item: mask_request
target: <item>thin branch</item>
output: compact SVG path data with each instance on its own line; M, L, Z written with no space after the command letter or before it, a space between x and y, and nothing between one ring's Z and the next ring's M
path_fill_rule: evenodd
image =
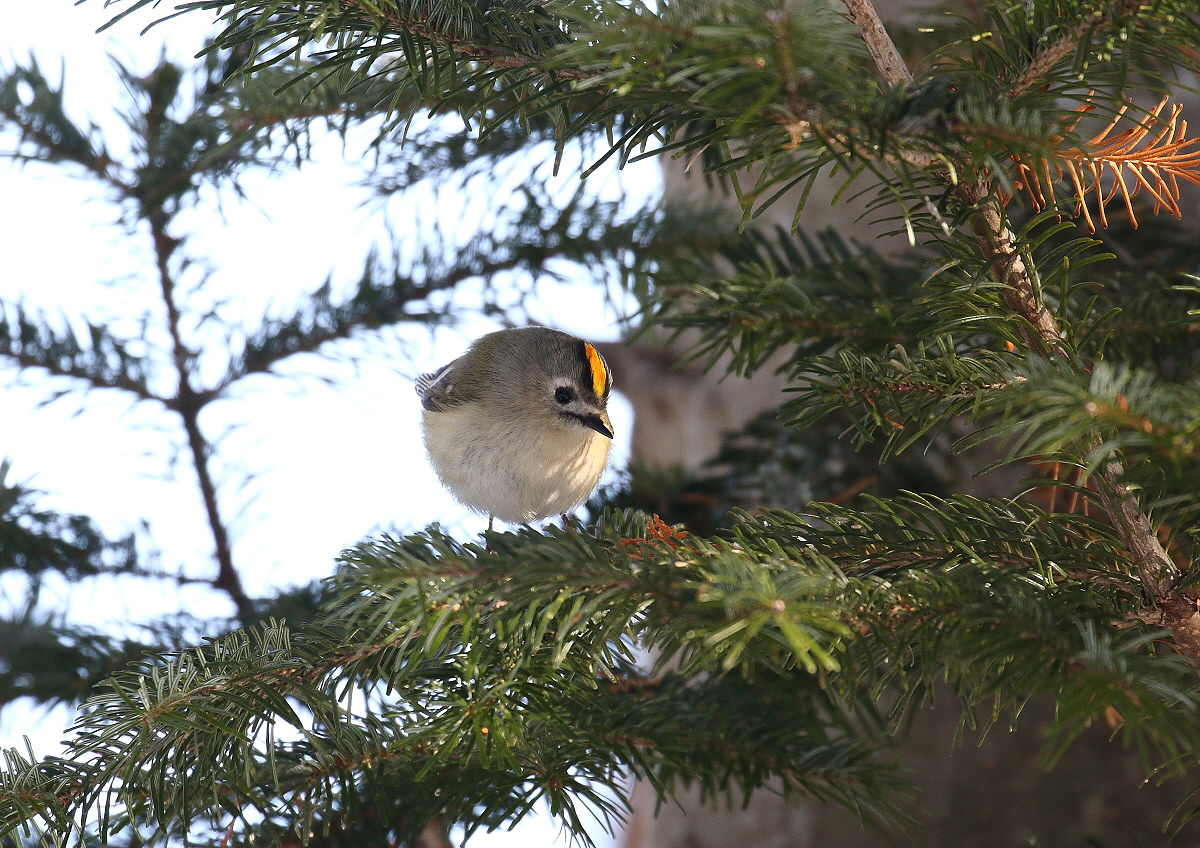
M978 205L979 213L976 222L977 241L985 256L993 261L997 278L1005 284L1004 299L1008 307L1025 321L1022 334L1030 348L1057 357L1068 357L1068 346L1054 316L1046 306L1025 260L1018 249L1016 236L1007 225L998 202L987 194L987 186L981 183L974 186L963 186L959 192L963 199ZM1157 606L1167 597L1170 585L1177 576L1177 568L1161 544L1148 517L1143 511L1137 494L1122 480L1124 469L1118 459L1104 463L1100 470L1098 492L1103 507L1128 552L1151 605Z
M988 185L981 183L973 186L961 186L957 193L968 205L977 207L979 213L974 222L978 244L985 258L992 263L997 279L1006 285L1003 296L1007 306L1026 321L1020 332L1028 348L1043 354L1067 358L1067 348L1056 319L1043 302L1028 265L1020 249L1017 235L1007 226L1000 204L988 195Z
M20 154L20 148L11 152L7 151L0 155L24 162L51 163L59 161L67 161L75 163L109 186L116 189L123 196L128 196L131 186L113 173L114 161L103 150L97 151L91 145L90 140L81 134L75 137L88 147L86 153L64 139L62 134L51 132L38 122L29 120L23 112L0 107L0 124L7 122L17 130L22 141L30 142L40 150L36 155Z
M82 380L89 388L102 389L112 389L131 393L140 400L157 402L169 407L172 401L155 394L142 382L120 373L107 377L93 370L63 358L57 359L19 350L0 351L0 358L8 360L21 369L41 369L53 376Z
M1015 99L1036 84L1061 62L1076 51L1079 43L1089 31L1103 21L1104 10L1095 10L1092 14L1086 15L1069 30L1052 43L1039 50L1008 90L1008 96ZM1123 0L1115 10L1114 19L1132 15L1149 4L1152 0Z
M882 78L890 87L897 87L909 85L914 81L912 75L897 48L887 32L870 0L844 0L851 17L858 28Z
M1178 569L1163 547L1136 493L1123 481L1124 469L1118 459L1103 463L1099 473L1098 492L1102 506L1129 555L1152 609L1151 616L1178 635L1176 647L1193 658L1200 659L1200 637L1193 637L1182 627L1191 619L1169 619L1170 588L1178 575ZM1060 357L1068 356L1068 346L1055 318L1043 301L1034 279L1017 245L1016 236L1007 225L998 202L987 194L987 185L961 186L959 193L963 200L978 204L976 223L977 241L985 256L993 261L997 278L1006 285L1003 295L1006 305L1026 322L1021 333L1031 349ZM1089 451L1099 444L1099 439L1084 447Z
M1039 286L1014 233L1008 225L1000 201L992 194L989 177L984 173L976 182L959 184L953 191L962 203L977 210L973 223L977 243L984 257L990 261L997 279L1004 284L1003 299L1010 310L1024 321L1020 333L1029 349L1046 355L1068 358L1070 349L1056 319L1041 297ZM1102 506L1116 530L1138 574L1153 616L1180 636L1175 642L1179 651L1200 660L1200 628L1193 603L1188 614L1172 616L1170 604L1180 599L1169 594L1179 571L1161 543L1135 491L1123 482L1124 468L1116 458L1103 464L1100 470L1098 490ZM1090 20L1037 56L1013 88L1030 86L1036 78L1069 54L1095 21ZM869 24L856 20L873 54L890 46L890 39L873 31ZM1129 15L1142 7L1146 0L1124 0L1118 11ZM881 73L890 81L898 80L896 68L877 58ZM869 8L869 0L846 0L848 6L861 4ZM1096 445L1085 445L1088 451Z
M208 522L214 541L214 551L219 571L212 584L215 588L225 591L233 601L242 617L247 618L253 611L253 604L246 594L233 562L228 533L220 514L215 484L208 463L210 447L199 426L198 416L206 404L206 397L195 390L191 383L191 354L182 337L180 312L175 299L175 283L169 267L170 258L180 243L167 232L168 215L160 207L148 215L152 234L161 293L166 308L168 328L172 339L174 364L178 375L178 397L169 405L182 419Z
M389 28L410 33L451 51L460 57L500 70L526 70L537 71L560 81L577 81L589 79L601 73L568 68L547 69L538 66L548 57L535 55L523 55L507 50L480 47L457 39L431 26L427 20L421 20L402 15L394 11L388 11L382 15L382 20ZM378 12L357 0L348 0L347 5L357 8L369 19L378 19Z
M1110 136L1128 109L1123 106L1105 127L1084 145L1058 151L1056 158L1034 166L1022 161L1018 165L1022 186L1029 193L1034 209L1044 209L1053 203L1053 185L1068 174L1077 192L1076 216L1081 214L1092 233L1097 229L1087 204L1088 195L1094 195L1101 228L1108 228L1106 205L1119 195L1123 198L1132 227L1139 226L1131 199L1144 189L1155 200L1153 214L1165 210L1182 219L1180 180L1200 186L1200 138L1187 138L1188 123L1180 119L1183 105L1175 103L1166 117L1162 114L1170 99L1165 97L1135 126ZM1093 108L1086 104L1076 112L1080 117ZM1105 174L1112 176L1111 186L1105 188Z

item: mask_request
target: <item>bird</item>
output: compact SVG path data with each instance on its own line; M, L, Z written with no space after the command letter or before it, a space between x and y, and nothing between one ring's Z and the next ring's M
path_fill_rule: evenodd
M613 379L605 360L592 344L565 332L541 326L503 329L480 337L457 359L417 378L414 385L421 402L424 445L440 481L460 503L493 521L523 524L570 512L591 497L606 466L614 434L607 407Z

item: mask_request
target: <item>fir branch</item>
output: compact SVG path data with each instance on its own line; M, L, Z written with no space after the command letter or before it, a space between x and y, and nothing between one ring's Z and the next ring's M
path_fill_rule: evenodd
M80 381L89 388L121 390L141 399L165 404L167 400L152 390L150 384L153 375L146 358L130 352L126 344L112 335L105 326L89 324L86 345L74 332L57 330L49 325L42 316L34 316L21 304L5 304L0 301L0 356L23 369L42 369L52 376L69 378Z
M811 654L813 637L783 624L846 632L844 624L822 624L831 612L801 602L819 588L801 574L758 572L757 587L713 580L697 584L689 566L677 591L680 552L662 531L632 559L613 533L620 521L598 540L575 531L556 531L556 546L540 544L541 534L488 534L492 552L433 533L358 549L338 586L354 603L338 602L330 618L294 638L278 625L242 633L117 676L81 715L71 760L90 764L68 782L51 782L37 802L38 814L55 823L93 805L100 811L100 836L112 826L106 812L116 802L176 833L194 814L234 799L254 807L263 790L310 796L395 765L421 789L408 811L416 822L433 813L477 820L478 787L531 780L529 756L547 756L548 778L575 764L629 764L664 787L687 774L713 795L734 780L748 790L780 775L787 790L823 793L873 806L870 796L887 777L865 757L870 747L842 737L844 707L823 697L819 678L784 671L752 688L718 677L700 686L693 677L668 685L597 687L597 679L628 678L633 667L604 660L625 654L649 599L695 598L681 645L705 666L737 653L786 657L799 642ZM385 685L400 697L364 726L340 704L350 683L369 695ZM305 743L287 751L258 750L257 734L280 720L305 729ZM0 793L0 821L12 823L28 817L29 808ZM787 731L764 736L760 719L770 703L789 718L772 724ZM679 630L679 619L664 609L655 625ZM294 699L317 718L311 727L288 701ZM163 773L193 775L192 781L162 781ZM583 566L563 575L563 555ZM752 708L740 712L729 705L732 696ZM746 715L744 726L715 718ZM731 560L729 575L751 573ZM750 627L729 628L746 613ZM797 684L812 694L797 702Z
M1022 369L1026 377L1007 394L1006 422L992 429L1011 438L1010 448L1016 452L1036 454L1059 454L1080 440L1097 433L1102 440L1085 456L1084 471L1094 474L1106 461L1123 452L1134 462L1154 457L1160 459L1154 472L1164 476L1176 472L1190 478L1189 464L1200 461L1200 387L1193 381L1181 384L1162 384L1147 370L1100 360L1088 374L1080 374L1058 363L1029 360Z
M958 193L977 207L976 231L980 248L993 265L996 274L1005 285L1002 297L1015 314L1028 322L1024 334L1031 350L1065 358L1069 357L1068 345L1052 312L1046 307L1018 242L1008 225L998 201L988 195L987 187L981 183L959 188ZM1169 586L1177 578L1178 568L1164 549L1136 493L1123 481L1124 467L1119 459L1113 458L1104 465L1100 473L1099 496L1104 509L1116 527L1140 575L1149 602L1153 607L1169 597ZM1187 636L1185 629L1181 629L1179 648L1200 660L1200 642ZM1096 439L1084 446L1089 451L1097 445ZM1168 619L1163 619L1168 628L1173 626Z
M162 648L138 640L101 633L90 628L66 625L27 609L20 614L0 619L0 709L20 699L29 699L37 705L56 706L67 705L73 707L94 691L97 685L132 662L142 659L147 653Z
M1024 410L1016 449L1045 454L1066 449L1080 452L1084 469L1093 472L1098 499L1129 553L1145 594L1142 617L1178 632L1178 650L1195 659L1200 658L1200 644L1192 634L1196 597L1182 586L1186 579L1151 524L1141 498L1150 498L1165 478L1185 480L1195 477L1196 424L1200 401L1194 386L1157 386L1148 373L1098 362L1089 374L1079 374L1061 363L1041 363L1032 359L1024 368L1030 379L1009 393L1010 400ZM1148 480L1138 479L1138 457L1154 459ZM1194 506L1186 503L1179 514L1184 521L1192 520ZM1010 422L1003 428L1009 432L1017 431Z
M26 67L17 66L0 78L0 126L7 125L16 130L21 143L15 150L2 154L21 161L72 162L103 181L122 189L127 187L111 170L112 161L102 146L68 118L64 109L63 87L54 87L42 73L36 61L32 58ZM33 152L22 151L24 145L32 146ZM28 99L23 94L30 91Z
M1030 258L1009 225L1001 202L994 196L988 175L958 184L952 190L968 209L974 210L972 221L978 246L1002 286L1003 301L1024 323L1022 335L1030 351L1069 359L1069 346L1056 317L1045 303L1030 265ZM1168 596L1168 587L1177 574L1177 568L1162 546L1136 494L1122 480L1124 472L1120 460L1115 458L1106 463L1101 473L1100 497L1105 510L1113 521L1137 568L1151 604L1156 604ZM1026 73L1044 74L1042 64L1074 50L1074 43L1092 27L1081 26L1070 42L1063 42ZM1181 649L1200 659L1200 643L1186 634L1195 626L1180 620ZM891 41L885 35L882 40L873 28L860 21L865 37L878 46ZM1121 11L1132 14L1143 5L1144 0L1122 0ZM881 64L880 70L885 76L897 73L893 67L886 71ZM947 173L944 181L952 183Z
M548 57L533 52L522 53L509 49L481 46L455 33L445 31L433 23L430 16L404 14L394 8L382 12L382 20L392 31L409 33L447 50L460 58L500 71L525 70L544 74L553 80L576 82L594 77L598 73L565 67L543 68L538 66ZM354 0L348 0L347 5L356 8L366 17L378 17L377 7Z
M991 714L982 718L985 730L1004 708L1018 712L1038 693L1052 694L1060 711L1049 731L1054 741L1047 756L1055 759L1085 726L1114 710L1132 723L1114 729L1129 733L1146 763L1167 762L1176 770L1188 768L1190 747L1200 742L1194 718L1200 699L1193 666L1179 654L1155 648L1160 632L1123 619L1142 594L1136 575L1130 575L1127 553L1111 527L1083 516L1050 513L1012 500L983 500L959 496L945 499L903 493L893 499L872 500L867 511L816 503L811 519L769 510L740 525L734 538L747 550L762 550L797 538L853 575L881 578L866 594L878 593L866 604L856 627L868 637L849 646L846 663L878 675L878 683L899 686L900 696L893 709L898 716L931 695L934 687L948 681L968 707L991 700Z
M535 6L520 9L497 24L469 1L444 7L412 2L371 10L366 2L336 7L295 3L259 16L260 7L238 9L232 0L209 0L186 7L222 12L229 22L216 44L229 48L262 42L311 44L326 31L342 33L347 43L329 51L314 70L349 68L357 79L390 77L396 91L394 102L413 109L421 102L458 110L470 121L478 120L484 130L517 118L523 121L552 117L557 142L607 129L611 148L596 165L619 153L623 162L653 146L655 155L674 150L705 154L728 171L740 170L767 158L787 172L771 172L764 187L790 179L797 168L810 172L833 160L812 140L845 138L850 132L840 125L849 90L863 88L861 78L850 71L856 50L848 32L817 2L802 10L731 10L708 4L692 9L669 4L658 10L607 3L587 10L594 19L557 21ZM802 162L784 145L811 110L820 121L826 107L838 114L800 149ZM744 149L734 158L717 152L727 139ZM282 61L285 51L272 48L262 55L262 64ZM792 77L782 77L779 67L794 69ZM756 104L752 115L743 114L746 103ZM661 58L647 65L648 54Z
M1004 284L1003 299L1015 315L1027 322L1023 334L1031 351L1069 358L1069 347L1054 315L1046 305L1028 264L1028 258L1008 224L1002 207L986 183L982 182L961 186L956 193L977 211L974 223L978 244L985 258L991 262L998 279ZM1122 481L1123 469L1118 459L1109 460L1101 472L1100 498L1106 512L1114 522L1141 576L1148 596L1153 604L1167 596L1167 587L1177 573L1177 568L1162 546L1149 518L1143 510L1138 495ZM1196 644L1185 648L1200 659Z
M558 46L568 41L568 21L551 16L542 5L533 3L495 4L486 16L477 4L466 2L429 3L409 2L378 4L361 0L351 0L334 8L312 9L303 4L285 11L273 6L270 15L239 11L229 0L204 0L188 4L188 8L217 11L232 21L217 41L219 46L232 47L253 38L273 42L278 35L297 36L304 42L319 39L327 28L377 37L381 31L390 34L393 45L401 47L402 59L414 67L429 69L446 61L470 63L477 72L500 73L523 71L558 83L591 79L598 72L562 67L543 67ZM287 51L260 57L261 62L279 62ZM147 4L147 0L135 0L125 14Z
M1151 4L1151 0L1116 0L1108 10L1097 8L1088 13L1083 13L1070 29L1052 42L1040 48L1019 75L1008 88L1007 95L1012 98L1018 98L1039 82L1063 61L1075 52L1086 35L1110 19L1114 22L1134 15Z
M828 355L832 346L852 345L865 351L939 335L938 318L931 312L922 286L922 270L913 260L883 256L874 250L844 241L835 231L792 234L780 227L773 233L753 229L731 244L701 244L701 250L663 258L655 272L655 323L674 329L699 331L700 341L694 344L689 360L702 360L706 367L731 367L735 373L751 376L784 349L789 352L788 370L794 375L805 373L812 358Z
M791 390L792 397L780 408L794 426L807 427L837 409L846 412L857 444L866 444L885 434L884 458L895 455L944 427L949 420L962 415L976 421L1002 404L1005 391L1023 378L1015 372L1016 357L983 349L957 351L951 339L945 337L918 344L911 350L902 345L890 347L880 354L865 354L849 346L832 354L808 359L804 382Z
M1183 212L1180 202L1180 179L1200 186L1200 138L1187 138L1188 122L1179 120L1183 104L1173 103L1169 117L1161 117L1170 98L1165 97L1136 126L1109 137L1128 109L1130 104L1123 104L1106 126L1082 146L1062 150L1054 160L1043 160L1040 168L1021 162L1017 166L1035 209L1043 209L1051 204L1054 183L1068 173L1078 195L1076 215L1082 215L1090 231L1095 232L1096 226L1088 207L1087 196L1094 195L1101 228L1109 227L1105 206L1118 195L1122 197L1131 225L1137 229L1138 223L1132 199L1143 189L1154 198L1153 215L1164 209L1177 218L1182 218ZM1111 174L1111 187L1105 189L1105 172ZM1078 112L1082 114L1094 108L1086 103ZM1132 189L1126 177L1126 170L1133 179Z
M10 482L11 461L0 459L0 573L22 572L35 581L48 571L58 572L71 581L103 573L112 574L129 573L137 568L137 553L133 535L118 539L107 539L89 519L80 515L66 515L35 508L32 502L38 493L23 484Z
M873 684L887 679L917 699L932 681L948 675L968 703L987 696L1014 712L1037 691L1079 697L1061 720L1068 733L1116 702L1153 752L1180 750L1196 741L1194 677L1138 633L1114 634L1120 553L1103 527L1078 516L1055 516L1007 502L936 501L909 496L870 512L824 507L818 521L773 513L741 516L729 540L714 544L632 516L608 515L592 533L554 529L548 532L488 533L487 548L434 533L364 545L349 553L326 615L294 636L278 625L255 628L120 674L82 712L66 759L41 763L11 754L0 788L0 825L9 830L40 816L56 830L87 824L103 841L123 819L147 822L165 834L185 834L197 819L221 810L279 815L276 798L289 798L309 813L279 824L290 834L354 813L359 799L385 787L404 804L376 809L393 826L420 828L430 815L479 824L518 817L540 795L559 803L586 791L582 777L611 785L622 765L647 778L664 794L678 781L698 782L706 798L780 781L784 790L860 804L860 812L882 811L877 793L895 785L871 756L876 745ZM627 646L639 637L683 663L682 673L645 676L634 669ZM1153 690L1170 700L1172 722L1140 722L1136 705ZM278 744L271 729L283 721L302 731L299 743ZM1103 666L1105 642L1119 641L1127 660ZM1077 622L1098 635L1088 644ZM1099 575L1112 584L1097 592Z
M1008 499L985 499L962 495L942 498L903 491L890 499L866 497L858 509L826 502L812 502L809 515L798 516L775 510L757 512L753 532L743 525L739 529L738 541L755 549L790 538L799 538L837 563L844 573L857 577L869 575L898 580L940 570L951 570L971 562L1020 571L1060 572L1071 579L1104 583L1120 592L1128 592L1120 571L1124 562L1109 528L1086 516L1049 513L1034 505ZM1121 603L1113 599L1108 609L1116 615Z
M851 18L859 29L861 35L869 50L882 79L888 86L895 87L910 86L913 81L913 76L880 19L871 0L844 0Z

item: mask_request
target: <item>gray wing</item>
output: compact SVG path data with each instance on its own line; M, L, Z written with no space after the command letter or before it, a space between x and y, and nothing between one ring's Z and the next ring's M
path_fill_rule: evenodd
M423 408L430 411L439 412L468 401L461 391L456 391L455 368L462 361L461 357L434 371L419 375L415 382L415 389L421 400Z

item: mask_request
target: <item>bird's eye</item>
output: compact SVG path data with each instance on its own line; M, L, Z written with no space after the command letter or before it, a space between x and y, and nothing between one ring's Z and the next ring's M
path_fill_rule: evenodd
M572 388L565 386L560 386L555 391L555 398L558 403L564 405L569 403L575 399L575 393Z

